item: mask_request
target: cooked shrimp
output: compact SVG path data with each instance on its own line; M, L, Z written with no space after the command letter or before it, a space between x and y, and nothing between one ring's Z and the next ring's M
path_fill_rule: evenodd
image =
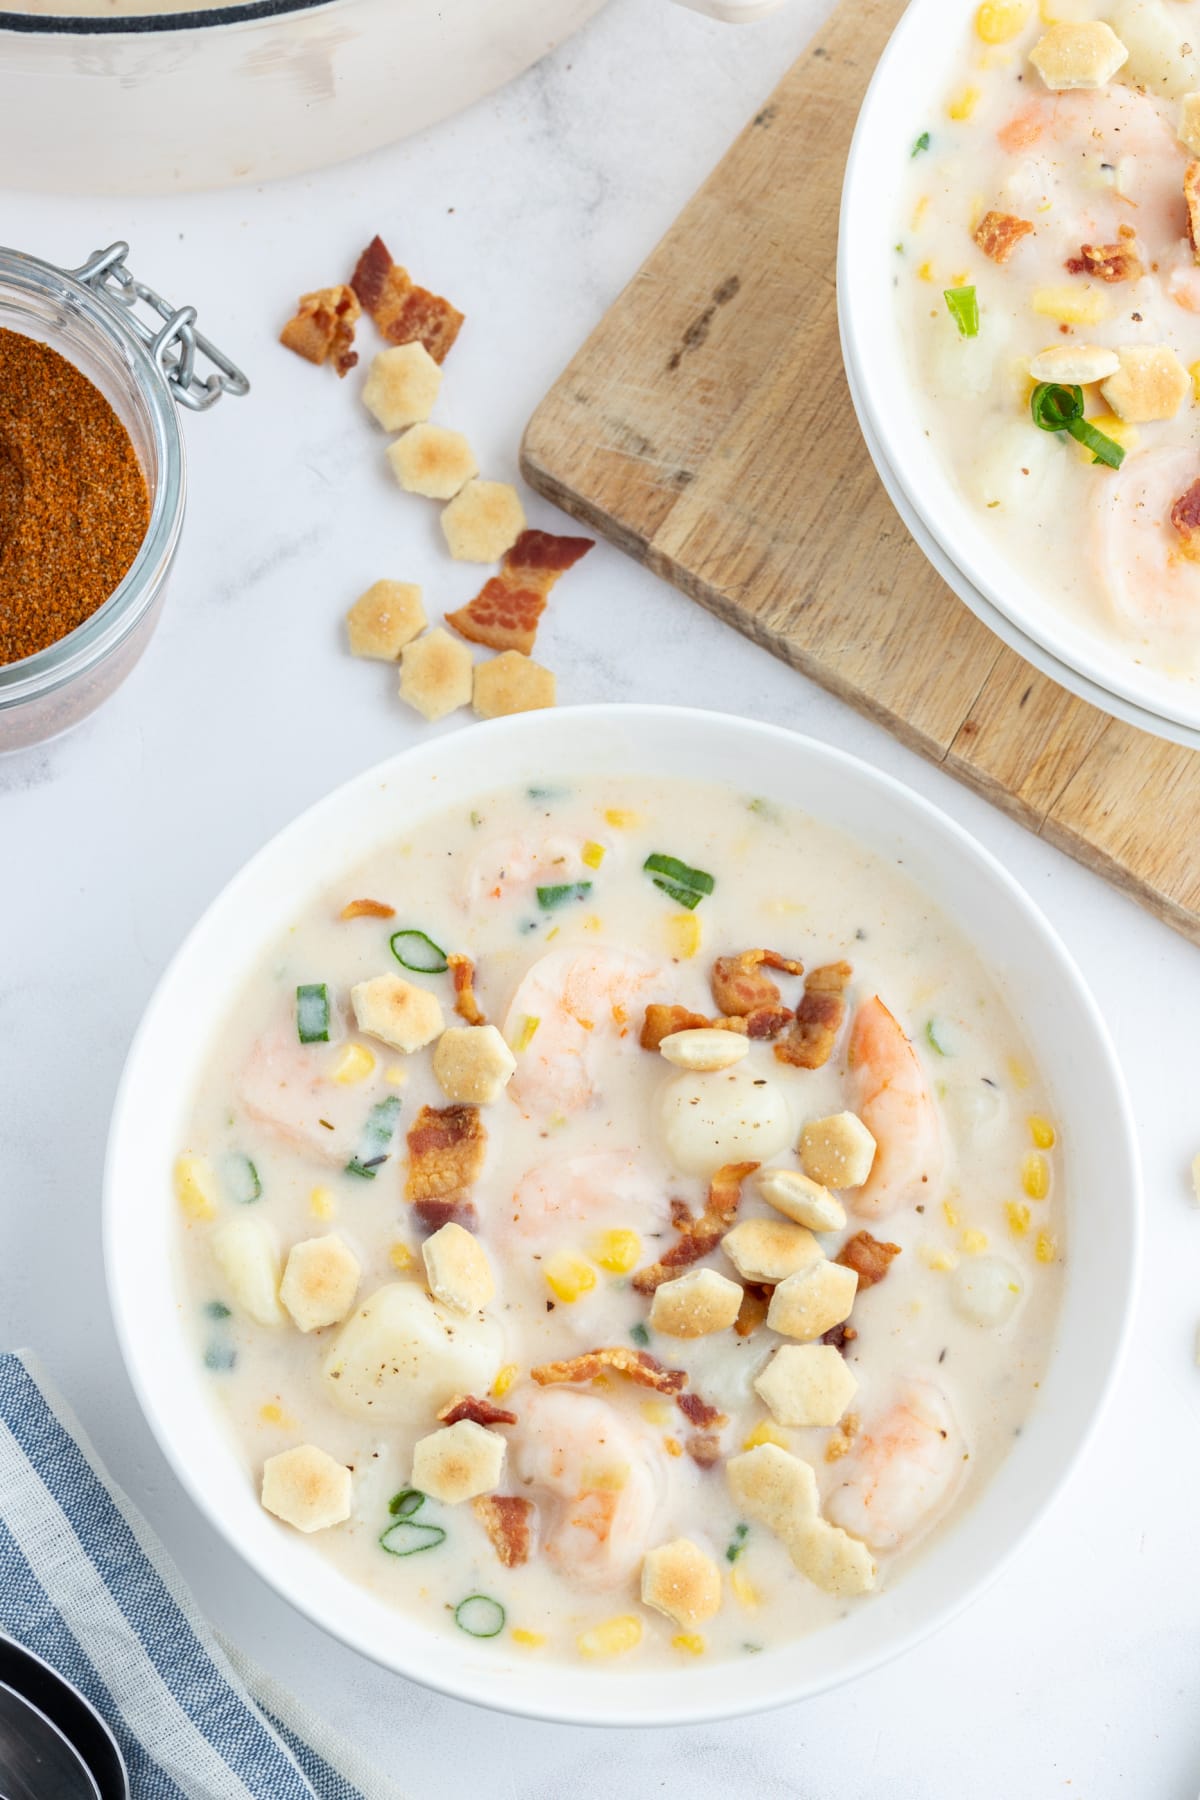
M659 965L637 952L599 946L592 949L566 948L548 953L529 969L517 989L506 1018L505 1036L518 1052L518 1067L507 1091L526 1115L569 1114L588 1104L597 1094L597 1071L616 1043L624 1042L631 1054L639 1054L637 1024L647 1001L668 993L668 976Z
M294 1018L290 1012L256 1042L238 1080L238 1096L246 1112L285 1141L328 1162L343 1165L355 1154L367 1115L380 1082L378 1066L364 1079L344 1086L333 1078L345 1049L345 1042L302 1044L298 1039Z
M542 1548L560 1572L591 1588L611 1587L627 1580L637 1568L649 1544L652 1526L665 1484L665 1459L653 1437L602 1399L576 1390L533 1390L522 1400L520 1425L513 1437L518 1480L533 1489L543 1520Z
M859 1434L848 1457L839 1466L844 1479L826 1501L826 1514L831 1520L878 1551L893 1549L928 1525L935 1510L946 1500L964 1468L964 1440L945 1396L937 1386L925 1380L907 1381L895 1403Z
M942 1168L941 1138L935 1105L914 1047L892 1014L877 996L860 1004L851 1027L848 1060L857 1112L876 1140L876 1154L867 1182L847 1197L854 1211L872 1217L883 1217L904 1203L921 1198Z
M472 911L485 902L523 896L532 899L536 887L562 885L586 878L588 871L582 860L583 840L559 834L537 840L526 837L512 837L494 840L482 847L468 870L465 901Z
M1195 448L1181 447L1130 456L1122 467L1098 485L1093 499L1097 572L1119 620L1141 635L1171 633L1194 639L1200 620L1200 564L1182 554L1181 540L1171 521L1172 506L1200 475L1200 455Z
M527 1239L555 1239L565 1226L577 1241L582 1226L590 1230L629 1227L643 1235L665 1229L670 1219L669 1199L663 1184L654 1180L631 1151L599 1151L567 1157L531 1168L522 1176L508 1208L498 1217L500 1225Z

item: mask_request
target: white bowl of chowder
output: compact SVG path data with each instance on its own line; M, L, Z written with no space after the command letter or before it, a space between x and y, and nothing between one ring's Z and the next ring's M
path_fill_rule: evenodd
M1000 1569L1061 1485L1101 1410L1126 1334L1139 1246L1139 1177L1128 1105L1106 1030L1071 960L1030 902L992 859L926 802L844 755L774 728L676 708L598 707L529 715L441 738L356 778L273 839L212 904L164 976L132 1047L113 1118L106 1179L106 1262L118 1332L143 1410L193 1500L256 1571L309 1617L380 1664L448 1693L517 1713L594 1723L668 1723L749 1711L814 1693L892 1656L957 1611Z
M961 577L953 584L970 605L975 592L1057 661L1130 706L1193 733L1200 722L1200 516L1200 274L1190 215L1200 198L1200 4L1195 0L1095 0L1039 6L1033 0L913 1L888 46L863 105L848 165L842 206L838 287L843 346L871 447Z

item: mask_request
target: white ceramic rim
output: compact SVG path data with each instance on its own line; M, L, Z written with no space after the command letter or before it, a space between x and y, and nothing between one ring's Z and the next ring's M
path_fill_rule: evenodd
M371 1660L438 1691L504 1712L562 1723L614 1726L677 1725L751 1713L813 1695L878 1666L947 1622L996 1578L1056 1497L1099 1421L1128 1338L1140 1255L1141 1187L1132 1114L1108 1031L1082 978L1048 923L997 861L934 806L856 758L774 726L720 714L658 706L594 706L527 714L431 739L354 779L300 816L244 866L205 912L161 979L131 1046L114 1108L104 1180L104 1253L117 1336L138 1400L169 1463L205 1517L259 1575L314 1622ZM435 1635L348 1582L296 1534L282 1532L262 1510L183 1331L173 1277L175 1210L164 1202L191 1092L191 1073L207 1049L206 1012L214 1030L246 970L328 876L453 799L446 789L458 778L463 797L555 771L673 775L704 772L706 757L729 782L741 759L749 790L828 818L879 855L895 857L936 905L939 887L955 887L958 922L995 947L984 960L1025 1028L1036 1018L1071 1046L1061 1065L1082 1096L1069 1113L1049 1077L1060 1119L1080 1128L1073 1146L1072 1217L1058 1340L1035 1410L1010 1454L975 1503L947 1526L903 1580L821 1632L753 1658L663 1670L578 1669ZM380 803L395 789L395 813Z
M1200 678L1175 678L1138 666L1127 649L1055 610L1019 569L1005 559L954 481L925 430L914 396L909 353L894 300L895 241L913 141L940 109L939 102L961 57L962 41L947 28L945 0L911 0L877 66L862 105L848 157L841 202L836 297L844 356L854 375L855 409L870 429L909 506L943 550L952 568L1025 638L1041 646L1055 661L1088 680L1100 694L1119 699L1154 717L1200 733ZM968 30L971 8L961 6L963 31Z

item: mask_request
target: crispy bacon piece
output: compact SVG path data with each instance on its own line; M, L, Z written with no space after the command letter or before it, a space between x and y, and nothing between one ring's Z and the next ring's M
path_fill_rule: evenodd
M471 1231L477 1230L479 1221L477 1211L473 1203L468 1200L425 1199L414 1202L414 1213L430 1234L450 1222L456 1223Z
M663 1004L653 1003L647 1006L639 1041L642 1048L657 1051L664 1037L679 1031L704 1028L726 1030L745 1035L748 1030L748 1022L740 1017L730 1018L720 1017L710 1018L677 1004Z
M519 1566L527 1562L531 1550L534 1503L519 1496L487 1494L474 1498L473 1509L483 1526L502 1566L509 1568Z
M681 1232L677 1242L670 1247L657 1262L638 1271L632 1278L632 1286L638 1293L651 1294L680 1270L710 1254L733 1223L739 1205L742 1182L760 1166L756 1161L722 1166L712 1177L706 1206L700 1215L682 1222L671 1213Z
M496 1406L488 1400L469 1395L453 1397L436 1415L438 1420L448 1426L464 1420L483 1426L498 1424L517 1424L517 1414Z
M1096 246L1083 243L1079 256L1069 258L1065 266L1069 273L1087 275L1108 283L1117 283L1139 279L1143 271L1143 265L1135 246L1136 234L1132 227L1122 224L1118 229L1118 243Z
M723 1014L745 1017L762 1009L779 1009L781 997L777 984L761 972L764 966L792 975L803 975L803 964L766 949L748 949L734 956L717 957L710 982L715 1002Z
M1200 262L1200 160L1191 160L1184 171L1183 186L1187 215L1188 238L1193 252L1193 259Z
M1193 560L1200 560L1200 479L1198 477L1172 505L1170 516L1171 523L1180 537L1180 549L1184 555Z
M822 1336L821 1342L832 1346L844 1355L846 1344L855 1341L858 1335L856 1328L844 1321L828 1329Z
M878 1240L869 1232L862 1229L844 1243L834 1261L855 1271L858 1276L858 1289L859 1293L883 1280L888 1273L892 1260L901 1253L901 1247L894 1243Z
M766 1320L772 1288L758 1284L747 1284L743 1290L743 1297L734 1329L739 1338L749 1336Z
M1034 232L1033 224L1015 215L995 210L986 212L974 231L974 241L983 253L996 263L1002 265L1008 261L1020 241Z
M352 289L385 338L395 346L419 341L436 362L442 363L455 341L465 317L444 299L414 284L406 270L394 262L383 240L377 235L361 254L350 282Z
M364 917L383 919L395 917L395 909L386 903L368 898L350 900L341 910L339 918L344 921Z
M676 1394L686 1385L687 1377L685 1371L667 1368L648 1352L618 1346L593 1349L569 1359L538 1366L531 1370L532 1379L540 1385L587 1382L601 1378L610 1370L627 1378L636 1384L664 1394Z
M481 1025L486 1023L486 1016L480 1007L474 990L475 966L471 958L463 954L451 953L447 959L451 971L455 996L454 1009L469 1025Z
M351 287L340 285L302 295L295 316L286 323L280 334L280 342L295 353L314 364L323 364L331 358L340 377L344 377L359 359L352 348L355 326L361 311L359 300Z
M783 1006L774 1007L765 1006L756 1008L744 1016L744 1022L749 1037L753 1040L768 1040L774 1038L790 1024L794 1016L792 1010Z
M690 1392L683 1392L675 1395L676 1405L690 1423L700 1429L724 1425L727 1421L726 1416L696 1393Z
M723 1454L718 1436L713 1433L696 1433L689 1436L685 1444L686 1454L700 1467L706 1469L711 1468L721 1461Z
M813 1069L821 1067L828 1061L843 1023L846 1009L844 991L854 972L848 963L840 961L814 969L809 976L791 1028L773 1048L777 1059L792 1066Z
M416 1202L444 1199L461 1200L477 1178L484 1160L487 1136L478 1106L460 1104L438 1109L424 1105L406 1136L410 1161L405 1197Z
M594 540L529 529L523 532L505 555L500 576L489 579L478 595L463 608L446 615L446 621L465 638L499 651L513 650L529 656L534 646L538 624L550 592L560 576L594 546Z

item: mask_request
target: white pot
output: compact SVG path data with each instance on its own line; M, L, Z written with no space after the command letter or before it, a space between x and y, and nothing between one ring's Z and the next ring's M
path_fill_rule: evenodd
M10 179L27 188L53 192L156 193L268 180L339 161L423 129L500 86L554 48L600 10L604 0L252 0L209 10L70 17L0 10L0 157ZM780 0L684 0L696 9L729 20L753 19L773 10Z

